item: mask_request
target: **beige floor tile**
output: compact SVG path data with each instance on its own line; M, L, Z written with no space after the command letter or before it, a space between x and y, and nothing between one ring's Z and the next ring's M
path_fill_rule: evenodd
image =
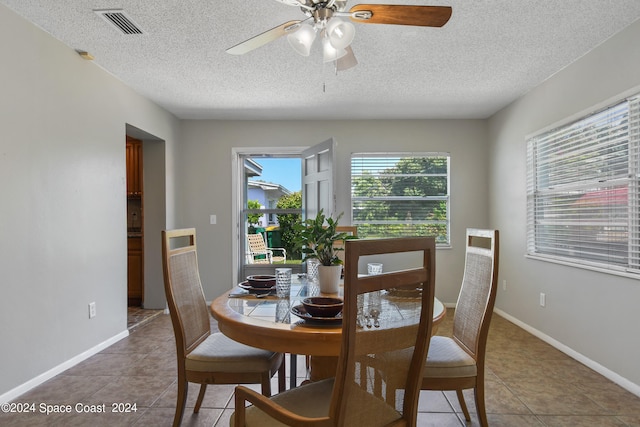
M491 427L541 427L545 425L534 415L525 415L503 414L492 414L488 413L487 418L488 422ZM467 427L474 427L480 425L474 415L472 424L467 424Z
M418 413L417 420L417 426L422 427L460 427L464 425L457 416L456 414L452 413L430 413Z
M147 355L138 353L132 354L115 354L99 353L95 355L64 372L65 375L84 376L117 376L126 375L129 371L131 365L143 359Z
M488 381L485 385L485 405L487 414L513 414L532 415L531 410L506 386L500 382ZM470 413L476 413L476 408L474 394L473 390L469 389L464 391L465 402ZM463 412L459 403L455 391L447 391L445 395L455 412Z
M86 403L111 405L115 403L130 404L135 404L138 408L145 407L149 407L175 382L174 378L167 376L133 376L131 377L124 376L117 377L111 382L88 398Z
M539 419L548 427L626 427L626 424L616 417L612 416L539 416Z
M174 408L149 408L135 423L136 427L146 426L151 427L166 426L168 427L172 425L175 413ZM201 408L198 414L194 414L192 410L186 410L183 416L181 427L210 427L214 425L223 412L223 409L213 409Z
M612 411L606 409L598 405L585 395L577 388L574 385L547 379L541 379L536 382L528 382L524 381L509 383L510 388L519 398L533 413L543 415L613 415Z
M601 380L596 383L585 383L581 382L575 386L582 392L599 405L616 414L623 415L633 415L640 416L640 399L636 396L617 385L609 381L605 381L600 376Z
M232 399L235 385L208 385L202 404L202 408L223 409L229 404ZM160 397L160 398L153 403L152 407L157 408L171 408L175 409L177 398L177 382L173 382L166 390ZM191 412L195 405L201 385L190 383L188 389L186 406Z
M68 404L80 402L92 395L104 387L112 381L114 377L110 376L80 376L58 375L40 386L22 395L15 401L19 402L37 404L43 403L60 404Z
M89 413L73 414L60 418L57 422L47 425L53 427L122 427L134 425L142 416L147 409L143 407L134 412L122 413L112 413L107 404L107 412L105 413L93 414Z
M233 414L233 410L231 409L225 409L222 414L215 424L214 427L229 427L230 419L231 415Z
M626 426L631 427L640 427L640 416L618 416L617 418L624 422Z
M489 335L486 374L486 404L489 423L492 427L549 426L593 426L604 427L615 426L640 427L640 398L622 388L499 316L494 316ZM162 314L141 326L131 328L129 337L124 339L19 397L15 402L63 404L132 402L137 404L137 411L126 414L79 414L57 415L0 413L0 426L18 427L41 426L151 426L172 425L177 393L175 346L170 316ZM466 390L464 394L472 419L471 423L465 423L454 392L422 391L419 400L418 426L457 427L478 427L472 390ZM190 384L183 426L206 426L227 427L234 406L233 399L234 385L213 385L208 387L200 414L192 415L200 385ZM438 331L439 335L451 335L454 312L450 308ZM297 384L306 378L304 357L300 355L297 359ZM272 391L277 392L277 376L272 379ZM212 330L217 331L216 320L211 320ZM249 385L253 389L260 392L260 385Z
M421 391L419 398L418 411L421 412L452 412L452 406L441 391Z

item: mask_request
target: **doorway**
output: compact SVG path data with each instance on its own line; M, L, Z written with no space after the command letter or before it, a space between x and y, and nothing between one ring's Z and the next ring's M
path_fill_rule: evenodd
M144 230L143 203L144 199L143 160L143 141L126 135L126 177L127 199L127 299L128 307L141 307L144 295Z
M139 273L142 277L139 301L129 301L129 289L127 289L127 306L132 305L128 318L128 325L135 324L137 319L146 319L149 313L145 310L165 310L166 306L163 280L161 250L158 240L162 230L167 228L166 175L166 146L165 141L134 126L126 125L126 139L135 139L141 142L140 163L141 172L139 195L132 195L135 203L139 203L140 211L127 209L126 215L127 229L127 237L132 233L138 233L141 252L139 261L140 267ZM134 222L133 213L136 213L136 219L139 223ZM127 193L134 190L128 188Z
M233 239L234 265L238 281L255 274L272 274L278 264L285 263L295 272L302 272L301 254L294 241L292 224L303 220L307 215L314 216L322 208L327 215L333 214L335 203L334 196L333 161L335 142L330 139L313 147L233 149L234 160L233 167L233 215L236 220L237 239ZM259 240L269 252L266 256L263 251L254 251L249 241Z

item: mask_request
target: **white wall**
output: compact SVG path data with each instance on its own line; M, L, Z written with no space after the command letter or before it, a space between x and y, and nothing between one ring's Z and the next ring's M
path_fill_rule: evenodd
M638 333L640 322L640 281L524 258L526 246L526 151L525 136L582 111L587 111L594 106L635 87L640 91L640 20L547 81L489 120L489 137L492 154L490 165L490 212L491 226L501 230L500 280L507 280L507 291L499 290L496 307L511 316L584 357L597 369L599 364L614 377L618 375L623 377L619 382L640 395L640 370L637 365L640 358L640 341ZM540 292L546 293L546 307L539 307Z
M182 192L179 207L179 222L181 226L193 226L197 228L200 270L207 300L215 297L234 286L234 273L231 269L232 261L231 175L233 147L291 147L310 146L334 137L337 143L337 212L345 212L341 225L347 225L349 216L350 190L350 156L351 152L442 151L451 152L452 175L451 179L452 249L439 250L437 254L437 295L442 301L455 303L461 282L464 260L465 227L486 227L488 223L488 205L486 190L488 183L487 164L486 122L481 120L389 121L370 121L187 121L183 123L182 141L178 158L179 170L178 185ZM217 214L217 225L209 225L209 214Z
M41 375L45 377L74 358L81 358L103 343L126 334L126 292L127 270L125 159L125 127L128 122L166 142L166 175L173 179L173 153L179 125L176 118L138 95L91 62L81 59L75 52L0 5L0 187L0 269L2 273L0 305L0 400L10 397L28 382ZM173 182L165 185L167 205L174 205ZM88 319L88 302L97 302L97 318ZM162 214L170 227L175 218L171 208Z

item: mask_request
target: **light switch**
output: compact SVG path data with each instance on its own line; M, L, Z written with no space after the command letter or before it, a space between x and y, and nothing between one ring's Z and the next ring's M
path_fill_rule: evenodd
M217 221L217 219L216 215L210 215L210 223L211 225L215 225Z

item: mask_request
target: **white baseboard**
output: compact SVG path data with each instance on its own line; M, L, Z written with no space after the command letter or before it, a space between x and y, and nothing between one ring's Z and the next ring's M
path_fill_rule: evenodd
M118 334L79 354L47 371L16 387L1 395L0 396L0 404L6 403L11 401L30 390L70 368L85 360L129 335L129 331L126 330Z
M495 313L525 330L545 342L574 359L597 372L640 398L640 385L634 383L614 372L594 361L575 351L569 347L519 320L499 309L493 309Z

